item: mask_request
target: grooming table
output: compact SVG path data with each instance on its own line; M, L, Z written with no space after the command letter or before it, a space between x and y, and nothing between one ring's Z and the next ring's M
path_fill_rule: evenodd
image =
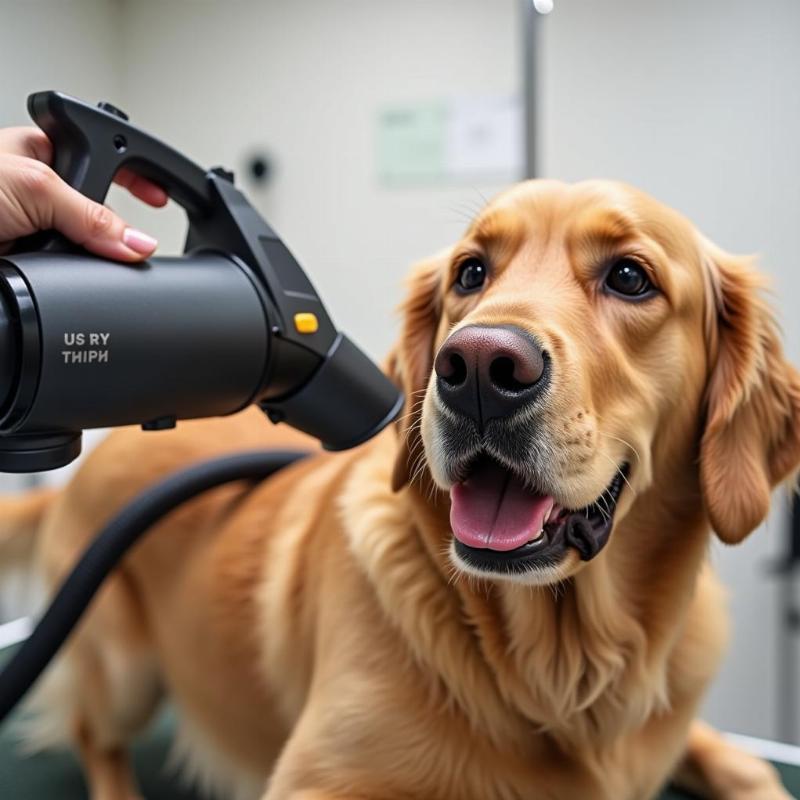
M19 746L13 736L14 718L0 730L0 798L6 800L87 800L87 794L80 767L75 757L70 752L50 752L22 758L18 753ZM180 782L164 767L174 726L174 719L169 709L165 709L150 727L134 744L133 753L135 768L144 800L205 800L201 796L182 787ZM800 799L800 748L743 737L736 737L741 745L770 759L780 771L788 790ZM692 796L670 788L662 793L661 800L688 800ZM6 658L10 650L0 651L0 664Z

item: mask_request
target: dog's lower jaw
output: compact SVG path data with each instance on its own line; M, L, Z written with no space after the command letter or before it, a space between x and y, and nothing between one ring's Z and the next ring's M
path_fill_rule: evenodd
M567 550L562 559L557 562L537 564L511 571L489 571L474 564L458 552L458 542L452 537L448 550L448 558L454 574L451 578L455 581L460 574L472 579L478 579L484 581L496 581L534 587L555 586L570 577L581 564L581 560L577 552L573 549Z

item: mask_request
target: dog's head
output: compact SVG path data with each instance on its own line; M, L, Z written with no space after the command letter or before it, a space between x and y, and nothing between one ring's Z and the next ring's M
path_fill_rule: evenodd
M573 185L531 180L510 190L488 205L454 247L417 267L412 276L400 341L392 357L392 369L408 397L394 479L396 489L422 474L450 496L450 558L457 568L482 576L538 583L560 581L600 554L622 520L658 486L663 495L707 515L718 535L728 543L738 542L767 516L771 489L800 462L800 379L783 357L772 318L759 296L759 281L746 260L729 256L704 239L683 217L630 187L606 181Z

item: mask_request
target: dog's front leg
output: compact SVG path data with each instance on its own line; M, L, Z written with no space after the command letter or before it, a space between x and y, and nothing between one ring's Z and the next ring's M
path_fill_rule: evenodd
M793 800L782 786L778 773L770 764L741 750L727 741L714 728L696 719L691 725L685 756L673 777L676 784L707 800Z
M311 749L303 748L298 745L297 729L294 738L289 740L268 782L266 791L260 800L386 800L369 794L323 788L327 782L311 766L318 762Z

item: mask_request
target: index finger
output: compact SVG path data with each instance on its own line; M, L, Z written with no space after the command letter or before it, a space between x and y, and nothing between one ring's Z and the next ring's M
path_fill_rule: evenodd
M115 183L127 189L133 195L151 206L160 207L164 206L168 200L168 195L166 191L155 183L123 167L116 174L114 178Z

